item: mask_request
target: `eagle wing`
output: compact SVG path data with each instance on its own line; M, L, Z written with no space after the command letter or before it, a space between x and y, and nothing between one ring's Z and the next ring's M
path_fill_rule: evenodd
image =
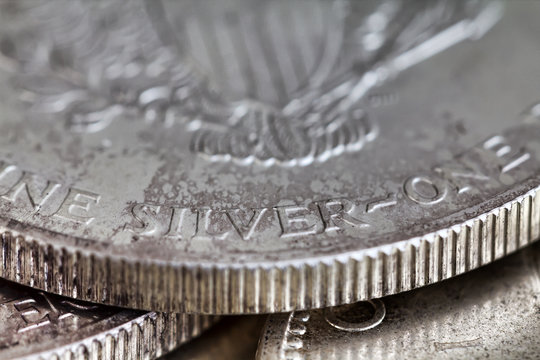
M377 129L366 110L362 99L369 90L409 67L465 39L481 35L501 16L493 2L481 1L475 3L446 0L425 0L414 2L391 0L383 2L351 2L336 0L335 4L344 23L339 29L343 36L328 36L322 63L316 67L305 85L298 90L283 107L267 106L261 102L229 100L202 79L194 64L186 63L183 50L164 41L155 27L156 23L148 14L149 3L127 1L97 2L51 0L44 3L0 2L0 17L3 35L0 45L0 66L16 72L15 81L24 92L22 97L36 111L63 115L68 127L74 131L89 132L99 131L120 115L144 116L147 121L181 121L192 134L191 149L215 161L258 162L267 165L307 165L349 151L357 151L376 136Z
M62 115L71 131L92 132L103 130L116 116L130 114L143 115L152 120L160 117L159 112L167 110L171 105L171 98L177 97L176 105L179 106L182 98L186 109L200 107L200 104L188 104L194 97L193 89L187 94L182 89L189 82L196 82L189 69L177 61L176 54L160 42L146 14L142 3L129 1L97 2L52 0L45 2L1 2L3 44L0 54L0 66L15 73L14 81L22 91L22 98L30 104L30 109L41 114Z
M374 11L366 15L366 9L373 4L362 2L350 2L348 6L344 39L339 56L333 58L332 64L323 64L323 69L332 71L316 72L317 76L324 72L326 77L314 76L314 83L302 90L279 112L257 105L249 111L244 106L237 116L228 119L228 126L219 128L205 127L204 122L195 134L192 146L194 151L204 154L214 160L235 160L241 163L259 162L266 165L307 165L317 161L322 161L347 151L357 151L377 136L377 128L365 108L365 104L362 100L369 90L395 76L400 72L461 41L481 35L500 18L500 4L487 1L472 3L447 0L428 0L413 2L393 0L376 4Z

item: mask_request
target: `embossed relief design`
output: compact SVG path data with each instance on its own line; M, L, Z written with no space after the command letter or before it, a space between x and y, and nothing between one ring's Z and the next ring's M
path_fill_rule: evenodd
M378 2L351 2L342 0L311 2L249 2L238 0L208 4L200 1L148 2L75 2L51 1L37 5L29 2L2 4L2 32L7 34L1 41L2 66L17 72L16 82L23 91L21 96L37 113L62 115L69 130L80 132L97 132L106 127L119 116L142 117L150 124L159 123L164 127L180 125L191 133L190 149L211 160L284 165L306 165L347 152L358 151L377 136L377 128L362 101L365 94L403 70L465 39L481 35L499 18L493 4L484 2L420 1L413 4L397 0ZM25 15L24 25L16 22L17 15ZM429 42L436 37L438 46L434 48Z
M61 335L79 331L86 326L93 324L108 318L118 313L118 309L102 307L78 301L67 299L37 291L27 291L23 287L1 280L0 285L0 338L0 349L37 341L43 342Z
M374 328L381 324L386 315L386 310L384 302L379 299L375 299L354 304L328 308L324 310L324 317L327 323L336 329L351 332L360 332L369 330ZM366 313L363 307L369 304L374 312Z

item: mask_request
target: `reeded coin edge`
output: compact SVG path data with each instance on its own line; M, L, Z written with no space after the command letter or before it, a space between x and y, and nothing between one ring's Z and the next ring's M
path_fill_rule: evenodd
M447 279L491 262L527 245L540 237L540 188L535 188L507 203L458 225L381 248L371 249L334 256L287 263L253 265L215 266L192 264L175 266L167 263L137 262L51 245L30 235L25 237L23 233L5 228L1 229L0 276L27 285L51 292L84 300L148 310L214 314L269 313L333 306L390 295Z
M301 352L305 350L303 335L307 332L306 324L309 320L311 315L308 311L295 311L295 312L280 314L275 314L268 316L262 331L256 355L256 360L271 359L303 359Z
M330 358L335 359L340 359L344 357L351 359L359 357L358 353L348 351L340 353L339 350L325 354L318 351L312 351L307 343L313 335L313 329L308 333L308 323L315 317L321 317L328 323L329 329L333 328L344 331L331 323L325 313L328 309L317 309L313 311L307 311L303 310L286 313L271 314L267 317L260 336L259 344L256 355L256 360L289 359L302 359L321 360ZM535 267L539 264L533 264L530 257L521 257L521 262L530 263L527 265L521 265L524 269L528 268L534 273L530 275L535 276L534 272L539 271ZM435 344L450 344L454 345L460 342L440 343L435 342ZM538 251L538 247L523 251ZM440 329L435 322L435 329ZM397 346L404 347L403 342ZM363 343L369 347L369 344L363 341ZM393 336L399 340L403 339ZM369 330L369 328L364 328L364 330ZM350 354L355 354L351 358ZM493 263L491 267L496 266Z
M119 326L56 349L26 356L19 359L34 359L59 360L63 359L84 360L89 359L110 360L123 358L130 359L155 359L173 350L180 345L197 336L211 325L218 318L212 317L184 314L175 314L148 312Z

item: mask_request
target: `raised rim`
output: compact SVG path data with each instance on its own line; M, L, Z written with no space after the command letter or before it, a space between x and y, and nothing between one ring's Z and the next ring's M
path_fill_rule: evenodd
M540 188L535 188L492 210L448 228L383 247L317 259L266 264L243 264L229 267L201 264L178 264L132 261L116 257L104 257L91 252L48 244L29 230L25 231L14 221L0 226L2 245L0 255L0 276L27 285L47 291L88 301L148 310L213 314L273 313L340 305L390 295L444 280L489 263L529 244L540 237Z
M55 349L21 357L16 359L42 359L53 360L68 359L81 360L90 358L104 360L124 358L137 359L142 358L155 359L172 351L182 344L201 334L205 330L211 326L216 320L211 317L183 314L175 314L148 312L134 319L114 328Z

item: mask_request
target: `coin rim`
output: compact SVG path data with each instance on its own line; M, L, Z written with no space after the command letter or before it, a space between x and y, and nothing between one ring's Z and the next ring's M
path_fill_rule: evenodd
M313 328L309 329L308 324L312 319L313 316L318 316L318 320L323 326L325 325L329 326L328 331L337 329L340 331L348 331L346 327L335 326L332 322L328 321L327 312L333 308L325 308L312 311L295 311L287 313L270 314L267 317L260 336L259 344L256 355L256 360L286 359L295 359L299 356L299 358L322 359L329 357L328 354L333 355L331 359L336 359L340 358L339 346L334 348L334 352L330 351L325 358L320 352L310 350L309 344L306 344L305 341L317 341L316 336L313 335ZM528 270L533 272L530 276L535 277L540 275L540 267L538 270L532 268L533 264L536 268L540 263L534 260L538 260L538 256L537 252L540 250L539 243L533 246L532 245L527 249L520 250L519 254L514 254L508 259L501 259L502 263L492 264L489 265L489 270L500 265L504 269L508 264L519 265L519 273L513 273L513 269L509 269L512 277L518 278L523 276ZM423 296L431 294L429 289L424 290L414 290L415 292L420 291L416 294L422 294L422 298L429 299L429 296ZM472 299L484 296L484 299L489 305L491 300L489 296L482 295L476 294L466 294L468 295L472 295ZM396 335L399 331L393 331L392 327L385 329L391 331L382 331L382 333L390 334L395 338L399 339ZM434 312L443 312L447 309L439 304L435 306ZM441 319L448 319L450 314L445 314L442 316L435 316L439 322L445 322ZM487 269L477 270L478 271L484 271L483 275L486 281L487 275L491 274ZM453 279L454 284L452 287L456 288L455 284L461 284L462 279ZM405 312L404 316L411 316L406 312L413 309L405 307L401 308ZM521 292L520 284L513 284L514 288L520 292ZM483 306L474 300L473 308L480 306L481 308ZM460 342L441 342L438 344L452 344L454 345ZM366 340L360 336L356 339L366 344ZM430 358L425 355L422 357L417 356L411 358L419 358L426 359ZM507 302L504 301L504 297L500 297L500 302L507 305ZM375 299L381 302L386 309L385 302L380 300L387 300L383 299ZM341 356L351 353L349 348L347 352L342 352ZM531 306L530 312L534 312L535 307L532 303ZM479 326L475 328L477 331L481 332L482 327ZM530 291L534 293L534 285L531 285ZM437 344L436 339L431 339L431 343ZM439 329L438 334L447 334ZM434 349L432 355L441 350ZM518 340L518 347L524 348ZM414 298L416 295L411 294L405 294ZM429 345L429 341L428 339L424 345ZM473 274L464 275L467 276L477 276ZM508 287L508 278L503 281L506 282ZM441 295L449 292L442 291ZM401 342L400 349L404 346ZM472 339L473 341L478 339L478 337ZM444 350L442 353L448 355ZM439 287L436 293L442 288ZM472 303L468 301L470 307ZM488 352L488 347L484 349ZM441 284L437 286L446 286ZM409 329L408 331L409 335L411 333ZM445 356L441 356L440 358L445 358ZM397 311L398 315L401 311ZM516 354L514 358L518 358ZM466 297L466 299L470 300L471 299ZM437 315L442 315L444 314L434 314ZM504 261L510 261L509 263ZM424 293L421 291L427 291ZM394 300L394 306L396 303ZM523 329L526 327L520 327ZM379 332L377 335L381 335ZM492 350L496 350L494 347ZM360 356L358 353L356 356ZM463 292L460 296L464 294Z
M140 261L83 250L85 246L67 247L49 244L32 228L17 229L15 220L1 226L0 276L19 283L62 295L89 301L147 310L210 314L231 314L268 313L327 307L367 300L406 291L450 278L491 262L525 246L540 237L540 187L537 183L532 189L504 204L471 219L438 231L392 244L387 246L323 257L270 263L224 265L193 263L174 264L156 261ZM532 179L536 184L538 179L534 176L511 193L519 193L519 189L530 188Z
M13 359L38 359L47 360L70 359L91 359L112 360L121 357L136 359L142 358L155 359L172 351L182 344L198 336L212 325L217 319L217 317L182 314L147 312L122 324L95 334L50 350L45 350L21 356ZM165 342L157 339L160 334L166 334ZM127 310L118 314L134 311Z

